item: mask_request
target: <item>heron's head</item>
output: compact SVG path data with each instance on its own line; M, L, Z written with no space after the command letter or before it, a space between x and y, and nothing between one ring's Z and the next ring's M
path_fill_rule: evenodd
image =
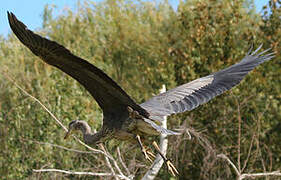
M85 121L78 120L74 120L70 122L69 125L68 131L65 136L64 139L66 139L70 136L73 131L81 130L84 133L88 131L90 131L90 127L89 126Z

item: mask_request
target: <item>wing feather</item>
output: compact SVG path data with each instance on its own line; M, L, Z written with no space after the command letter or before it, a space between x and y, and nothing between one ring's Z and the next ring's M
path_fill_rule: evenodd
M140 105L150 113L152 118L159 120L161 117L192 110L200 105L205 103L217 96L230 89L236 85L252 70L258 65L264 62L269 60L274 57L274 53L264 54L270 50L270 48L256 55L257 52L261 49L262 45L252 52L252 47L244 58L240 62L233 65L227 68L207 76L195 80L177 87L166 92L153 97Z
M40 57L47 63L58 68L69 75L75 79L80 83L87 89L97 102L102 109L104 113L111 113L116 114L115 111L126 110L128 105L135 110L136 110L142 115L146 117L147 116L147 112L132 100L121 87L101 70L96 67L85 60L74 55L67 49L61 45L53 41L49 40L34 33L25 26L22 22L18 20L14 14L8 12L8 18L11 29L21 42L26 46L36 55Z

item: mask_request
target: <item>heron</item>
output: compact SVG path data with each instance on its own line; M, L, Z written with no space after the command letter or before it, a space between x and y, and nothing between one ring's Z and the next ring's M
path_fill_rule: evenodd
M244 77L258 65L273 58L275 53L268 52L270 49L260 52L258 51L262 48L262 44L254 51L252 46L249 51L241 61L224 69L204 77L202 77L159 94L140 104L136 103L116 82L100 69L87 61L73 54L68 49L56 42L41 36L28 29L26 25L19 20L12 12L7 12L9 24L13 32L19 40L37 56L38 56L46 63L59 69L76 80L93 96L103 113L103 122L102 126L98 132L94 133L86 121L78 120L74 120L69 123L68 130L65 136L65 140L73 131L81 131L83 135L83 139L86 144L93 146L113 138L123 141L129 141L138 144L145 158L150 161L155 156L143 143L148 136L157 136L161 134L174 135L178 135L181 133L161 127L161 123L164 116L190 111L239 84ZM172 163L160 150L156 142L151 143L163 159L168 168L169 172L174 175L179 173Z

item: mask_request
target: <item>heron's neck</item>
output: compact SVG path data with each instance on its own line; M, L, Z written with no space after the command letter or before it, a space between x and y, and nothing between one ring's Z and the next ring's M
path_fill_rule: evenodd
M89 124L83 121L80 121L80 124L82 124L80 127L81 132L82 130L83 136L87 134L92 134L91 129L92 128L88 125Z
M104 134L103 129L97 132L98 133L94 133L91 131L91 127L86 123L83 123L83 127L82 125L81 128L80 128L83 134L83 138L85 143L89 145L94 145L99 142L101 142L103 137L104 137Z

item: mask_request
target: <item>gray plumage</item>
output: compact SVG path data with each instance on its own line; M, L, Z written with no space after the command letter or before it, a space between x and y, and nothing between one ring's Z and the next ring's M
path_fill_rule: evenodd
M274 57L274 53L264 54L271 49L268 49L258 54L256 53L261 49L262 45L261 45L252 53L252 47L244 58L240 62L233 65L227 68L212 74L195 80L177 87L166 92L153 97L140 105L149 112L151 117L161 120L161 116L167 116L173 114L179 113L192 110L200 105L205 103L217 96L230 89L236 85L252 70L258 65Z

